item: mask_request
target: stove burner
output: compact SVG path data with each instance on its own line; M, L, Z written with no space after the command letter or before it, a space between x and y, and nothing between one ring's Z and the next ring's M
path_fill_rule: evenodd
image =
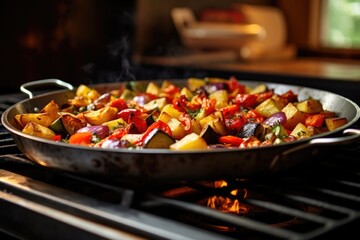
M187 187L179 187L163 193L164 196L184 201L189 201L216 211L225 213L231 216L240 216L276 227L283 228L291 228L295 226L299 227L301 224L303 229L305 229L306 221L300 218L285 214L262 207L253 204L258 201L265 202L273 200L265 195L243 189L234 189L227 187L220 189L215 187L210 190L205 191L206 195L212 192L216 193L216 195L210 196L204 196L204 193L195 188ZM212 217L211 215L200 215L190 212L180 214L176 217L183 222L189 222L194 225L214 231L233 235L235 234L249 232L249 230L242 226L237 226ZM320 214L321 209L312 207L308 205L296 202L287 202L286 205L294 210L314 214ZM204 182L200 184L209 188L212 185L217 185L212 182ZM230 211L234 203L239 206L239 211ZM209 202L217 201L215 205L209 204ZM234 191L238 193L234 196Z

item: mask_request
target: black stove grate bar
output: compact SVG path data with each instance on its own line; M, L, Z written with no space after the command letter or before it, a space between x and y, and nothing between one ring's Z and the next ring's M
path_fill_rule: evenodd
M72 219L82 220L80 225L74 227L82 229L89 234L93 233L95 236L101 234L105 226L114 232L120 229L124 231L152 239L214 239L232 239L199 229L194 229L190 226L185 226L181 223L175 222L155 216L116 204L111 204L104 202L100 202L92 198L62 189L16 174L4 170L0 170L0 184L2 191L0 194L1 201L6 201L27 209L32 212L43 215L53 220L67 223L71 225L76 223ZM46 222L32 222L33 225L46 226ZM107 238L108 239L118 239L118 234ZM1 209L1 213L6 215L7 209ZM54 214L50 216L48 212L53 210ZM41 234L45 234L46 229L44 227ZM11 193L11 199L6 193ZM14 234L19 234L18 228ZM100 225L99 229L96 225Z

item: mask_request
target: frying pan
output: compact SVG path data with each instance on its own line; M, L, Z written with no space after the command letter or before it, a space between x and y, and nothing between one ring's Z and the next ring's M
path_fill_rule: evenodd
M339 117L344 117L348 118L348 123L334 131L320 134L307 139L276 145L242 149L219 149L178 151L163 149L106 149L75 145L43 139L22 133L16 126L14 116L18 114L34 112L34 108L40 109L53 99L60 105L66 103L68 99L74 97L75 90L63 89L31 97L12 106L4 112L1 119L3 124L11 133L18 147L24 155L36 163L50 168L73 172L80 175L106 177L106 179L121 180L159 181L166 180L211 180L233 178L247 178L291 169L307 161L315 161L320 149L335 145L346 144L360 139L360 130L348 128L360 118L359 106L352 101L339 95L327 91L299 86L262 82L277 93L281 94L289 90L297 93L300 101L312 97L319 100L325 109L336 112ZM72 89L71 85L58 80L49 79L32 82L20 86L22 90L29 93L28 87L46 83L58 84ZM127 82L90 85L100 92L105 92L118 88ZM185 86L186 79L170 80L178 86ZM240 81L248 86L254 87L261 82ZM138 80L136 84L146 84L150 81ZM163 80L150 80L159 84Z

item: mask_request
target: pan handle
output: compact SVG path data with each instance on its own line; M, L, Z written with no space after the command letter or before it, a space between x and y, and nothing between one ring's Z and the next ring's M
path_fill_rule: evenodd
M271 168L275 169L277 165L278 166L282 164L279 163L287 161L288 163L292 159L302 151L308 148L314 148L311 152L312 155L316 155L318 153L318 149L315 147L328 146L335 146L348 144L360 140L360 129L346 129L342 132L343 136L338 137L326 138L316 138L305 143L289 149L284 151L280 154L276 155L273 159L271 163Z
M38 80L25 83L20 86L20 90L28 95L30 99L34 97L34 94L27 88L31 87L34 87L46 85L55 85L66 88L70 90L72 90L75 88L70 84L68 83L58 79L44 79L42 80Z

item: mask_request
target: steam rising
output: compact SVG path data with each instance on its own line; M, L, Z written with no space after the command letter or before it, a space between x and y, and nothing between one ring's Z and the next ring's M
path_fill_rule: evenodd
M106 53L95 63L90 63L84 66L83 68L87 76L90 83L103 82L103 83L110 82L118 82L125 81L134 80L135 78L132 72L131 64L129 58L129 52L130 48L128 39L126 36L121 38L121 39L107 45L106 49Z

